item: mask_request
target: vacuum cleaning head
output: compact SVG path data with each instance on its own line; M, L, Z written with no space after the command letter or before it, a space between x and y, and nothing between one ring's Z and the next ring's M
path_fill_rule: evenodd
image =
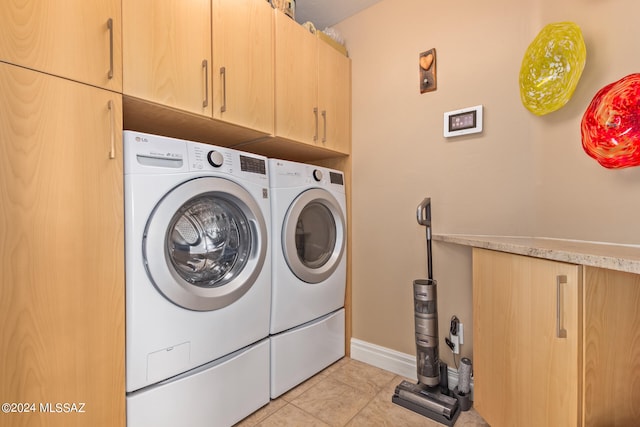
M392 402L448 426L454 425L460 413L458 402L455 398L442 394L437 387L432 389L420 385L416 385L404 380L396 387Z

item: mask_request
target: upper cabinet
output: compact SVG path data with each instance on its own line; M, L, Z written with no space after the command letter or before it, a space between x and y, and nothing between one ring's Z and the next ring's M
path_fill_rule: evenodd
M123 89L124 127L128 129L234 147L270 156L302 161L342 156L350 154L351 132L351 60L263 0L124 0L122 7L123 35Z
M345 153L350 153L351 117L351 60L328 44L319 39L317 43L318 47L319 80L318 91L318 106L320 113L320 126L319 135L320 143L324 146Z
M274 90L273 11L269 3L262 0L212 0L212 18L213 66L211 71L213 79L213 117L231 123L251 128L269 134L273 134L274 126Z
M211 0L124 0L123 5L123 35L126 39L123 49L124 75L123 90L124 94L181 110L211 117L212 111L209 81L211 70Z
M349 59L315 36L282 13L276 12L275 60L276 68L276 136L317 146L348 154L350 145L351 121L351 63Z
M282 13L276 11L275 51L276 87L276 136L310 144L314 144L318 141L319 121L319 114L317 106L317 94L318 90L317 73L318 68L317 45L317 39L304 28Z
M265 0L192 0L187 2L176 0L124 0L123 5L123 31L126 42L124 48L124 94L161 105L193 113L269 134L273 134L274 100L273 54L273 10Z
M121 0L88 1L84 0L68 0L64 2L48 2L40 0L2 0L0 4L0 60L118 92L122 91L122 69Z

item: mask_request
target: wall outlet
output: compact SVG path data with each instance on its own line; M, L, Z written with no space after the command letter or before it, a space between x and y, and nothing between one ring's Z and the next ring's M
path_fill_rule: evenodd
M458 323L457 326L457 332L456 334L450 333L450 337L449 338L451 342L452 342L454 346L452 350L453 354L459 354L460 352L460 347L463 343L463 333L464 329L462 323Z
M453 344L453 347L452 352L455 354L459 354L460 350L459 337L456 335L450 334L450 340Z

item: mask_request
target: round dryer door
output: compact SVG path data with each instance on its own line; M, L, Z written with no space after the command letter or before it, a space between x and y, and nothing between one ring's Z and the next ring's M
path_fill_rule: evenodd
M218 309L233 303L249 290L260 273L265 260L267 244L267 230L264 218L254 198L241 186L224 178L206 177L185 182L172 190L156 206L147 224L143 241L143 253L149 275L157 288L172 302L187 309L205 311Z
M290 207L284 220L282 241L285 258L290 269L301 280L308 283L318 283L327 279L336 269L343 255L346 237L344 216L337 200L327 191L320 189L310 189L298 196Z

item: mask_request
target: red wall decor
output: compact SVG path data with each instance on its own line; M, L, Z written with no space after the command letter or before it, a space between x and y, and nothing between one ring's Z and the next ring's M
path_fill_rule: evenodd
M600 163L603 167L613 169L640 166L640 73L634 73L604 87L595 95L583 116L581 123L582 146L586 153Z

